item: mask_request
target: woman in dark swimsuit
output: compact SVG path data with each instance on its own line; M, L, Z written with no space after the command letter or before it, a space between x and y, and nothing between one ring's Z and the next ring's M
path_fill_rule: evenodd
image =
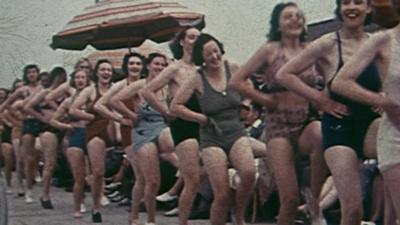
M341 225L360 224L362 216L362 210L361 187L359 169L359 162L366 157L376 157L375 142L376 138L371 135L365 140L369 127L371 132L376 129L378 121L373 122L378 115L368 107L338 96L330 91L330 86L332 81L341 67L370 36L363 31L363 26L371 9L369 0L358 1L354 0L349 1L337 0L336 15L343 21L341 29L337 32L326 34L314 42L305 50L287 64L279 71L278 78L283 85L317 104L324 112L322 123L323 138L326 162L332 174L339 196L342 214ZM319 92L307 86L297 78L300 73L310 66L315 64L323 76L329 93ZM376 66L372 63L364 72L359 82L364 86L376 92L380 91L380 81Z

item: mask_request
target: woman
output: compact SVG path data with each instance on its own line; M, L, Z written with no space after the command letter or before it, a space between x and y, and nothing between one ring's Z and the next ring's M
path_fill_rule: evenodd
M201 157L210 180L214 195L214 200L211 207L210 218L212 224L225 224L226 216L228 211L230 198L230 192L228 178L228 164L231 164L238 172L241 181L236 189L234 214L234 218L237 223L241 225L245 224L244 215L246 204L253 190L255 183L255 164L250 142L239 116L240 104L240 96L226 85L231 77L231 72L236 72L238 66L222 59L224 51L221 43L211 35L202 33L197 39L193 48L192 60L197 66L201 66L198 76L186 81L177 92L171 104L171 111L183 119L195 122L200 124L200 141ZM185 104L195 92L202 112L202 113L191 111Z
M129 53L124 56L122 68L123 72L128 76L124 79L114 84L96 103L94 107L98 112L111 120L118 122L121 126L120 128L122 145L123 149L128 153L132 143L132 126L134 122L137 118L135 114L131 114L126 117L124 117L117 113L112 111L109 107L111 98L130 84L140 79L144 66L145 58L138 53ZM135 111L134 107L136 103L133 99L126 99L124 102L125 106L131 111Z
M6 115L9 119L12 124L11 138L12 142L12 147L14 152L15 158L16 171L18 183L18 190L17 197L23 197L25 193L24 188L23 180L24 172L24 166L22 154L20 146L21 130L23 115L22 111L23 109L23 99L18 99L10 106ZM23 82L21 79L17 79L13 82L12 89L12 93L13 93L23 86Z
M4 170L6 181L7 188L6 193L11 195L12 191L12 170L14 162L11 134L12 134L12 123L8 116L9 110L4 110L0 115L0 127L1 131L0 144L0 155L2 157L4 164ZM0 103L5 101L9 95L9 90L2 88L0 88Z
M44 99L47 94L58 87L66 81L66 71L60 67L55 67L50 73L49 80L50 86L42 90L36 94L24 105L25 111L39 119L43 124L42 134L40 136L40 141L44 157L43 186L43 191L40 200L41 204L44 209L54 209L50 198L50 189L52 176L56 165L57 155L57 149L62 149L62 144L64 137L64 132L53 127L49 123L49 121L56 109L45 103ZM57 106L60 105L63 99L58 99Z
M146 224L155 224L156 200L156 196L160 183L159 152L172 152L174 149L169 129L165 123L162 115L149 106L141 97L140 92L148 82L152 80L163 70L166 63L166 57L158 53L153 53L148 56L146 67L148 71L147 77L132 83L116 94L110 101L112 107L126 116L133 118L137 115L137 119L132 134L133 148L128 153L128 157L134 170L136 180L132 192L131 225L135 225L139 224L139 205L143 197L148 217ZM135 107L135 112L127 108L123 101L129 99L136 102ZM158 94L158 98L166 99L166 90L161 90Z
M192 27L188 27L177 34L171 43L170 48L174 56L177 61L173 63L163 70L161 74L147 84L147 87L142 91L142 95L149 104L166 118L171 120L170 124L171 134L174 141L175 151L179 159L179 170L184 182L184 186L179 199L179 225L187 225L192 206L200 180L200 168L198 152L198 133L199 127L197 123L173 117L169 112L169 107L157 98L157 92L168 86L168 101L171 102L180 86L184 83L185 80L192 79L195 75L196 68L191 59L193 45L200 33L199 29ZM194 97L188 101L187 105L191 110L200 111L196 98ZM167 193L161 196L167 196L171 200L174 196Z
M379 128L377 141L378 161L378 166L383 176L385 191L385 224L395 224L395 220L400 218L400 197L397 186L400 180L400 163L399 146L398 141L400 137L400 95L398 85L400 80L399 73L400 70L399 65L398 56L400 52L400 24L391 29L372 35L369 39L364 42L356 54L345 63L332 83L332 91L344 96L364 105L380 108L384 110L382 121ZM363 73L371 64L375 64L379 71L380 77L383 83L383 90L384 94L379 93L358 81L366 79ZM392 1L396 10L398 16L400 13L400 1ZM370 76L367 82L374 82L374 77ZM394 214L390 213L393 209Z
M99 114L94 109L94 105L109 89L111 85L111 80L113 73L113 68L111 62L107 60L99 60L96 65L93 80L95 84L82 90L70 107L69 113L78 119L89 121L86 128L86 138L88 155L93 177L92 189L93 201L92 221L98 223L103 221L100 212L100 202L103 189L104 169L104 162L106 154L106 147L110 147L113 145L114 141L112 137L115 128L113 123Z
M88 121L82 120L78 120L73 117L68 115L68 110L76 97L83 89L90 85L90 76L88 72L79 68L71 74L70 86L76 89L75 95L64 100L53 115L50 124L57 129L67 131L69 134L68 150L66 151L74 178L74 185L73 189L74 195L74 218L82 218L81 209L83 199L85 179L85 164L86 142L86 132L85 128Z
M298 153L310 155L311 165L311 190L314 196L318 196L325 177L325 164L323 160L320 125L319 121L312 121L310 112L309 101L278 84L276 77L277 72L284 64L297 55L306 47L305 40L305 19L303 14L296 4L292 2L277 4L273 10L270 21L270 31L268 35L268 42L262 45L252 58L242 66L233 78L231 84L239 93L265 106L265 130L267 150L267 159L272 169L279 193L280 205L278 225L293 224L299 202L299 190L296 173L296 158L300 158ZM261 68L266 68L263 72L265 83L262 92L247 88L245 81ZM303 72L300 77L311 86L314 86L317 76L312 67Z
M55 108L57 107L57 104L54 102L58 99L63 98L66 96L73 96L75 92L75 89L70 86L70 82L64 82L66 83L62 84L58 87L46 95L45 100L47 103ZM93 70L92 65L89 60L88 58L80 58L76 63L74 67L74 71L81 69L81 70L85 70L91 77Z
M41 123L39 120L28 114L25 113L22 126L21 147L24 157L24 170L26 181L26 185L25 202L29 204L33 203L32 192L33 184L35 173L36 154L34 149L35 139L39 134L41 130ZM24 86L13 93L0 107L0 111L10 107L14 102L20 98L24 99L24 104L36 93L43 88L39 85L39 73L40 71L37 65L31 64L25 66L23 72L23 76Z
M371 2L367 0L359 1L353 0L349 1L337 0L336 16L343 21L341 29L336 32L325 35L313 43L303 52L283 67L278 74L278 79L283 85L316 103L325 113L322 119L322 128L326 162L332 174L339 196L342 214L341 224L356 224L361 222L362 216L362 206L361 187L359 169L360 160L366 157L373 157L374 153L366 153L364 146L368 146L371 140L366 139L368 128L378 116L370 107L366 107L338 96L331 92L331 82L337 76L337 72L369 36L363 30L363 26L366 21L371 10ZM310 66L315 64L322 74L330 96L323 92L319 92L307 86L297 78L300 73ZM364 73L364 78L361 82L377 92L380 88L380 81L376 66L372 63ZM368 75L372 81L368 82ZM368 145L363 145L365 140Z

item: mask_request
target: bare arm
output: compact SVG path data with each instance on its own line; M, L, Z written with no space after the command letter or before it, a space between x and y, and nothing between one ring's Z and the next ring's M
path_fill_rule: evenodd
M70 82L64 82L63 84L59 85L56 89L52 90L46 95L45 99L46 103L50 105L52 108L57 109L58 107L58 106L55 101L57 99L63 97L61 96L69 95L72 88L69 83Z
M110 110L107 106L110 102L111 98L122 89L125 87L125 80L123 80L114 85L97 101L94 106L94 109L106 118L119 122L121 122L123 118L123 117Z
M348 114L347 107L330 99L325 92L319 91L309 86L302 81L298 76L306 70L317 63L317 61L322 59L326 53L332 46L337 43L332 40L323 37L314 42L300 53L284 65L278 72L276 78L279 83L284 86L288 89L300 95L316 104L316 106L325 112L340 118Z
M88 113L81 109L85 104L91 100L91 94L95 92L95 88L94 86L90 86L88 87L87 87L79 93L75 100L72 104L69 110L69 112L71 115L83 120L86 120L90 121L90 120L94 119L94 115L90 113Z
M17 99L23 95L23 93L26 89L26 87L21 87L23 88L20 88L9 96L0 106L0 112L4 110L14 103Z
M278 72L276 78L279 83L287 88L292 91L314 102L319 102L321 97L321 92L305 84L298 76L312 66L316 64L319 59L322 58L325 53L332 43L327 43L331 40L320 39L310 44L306 49L305 49L295 57L285 64Z
M183 119L199 123L200 124L207 124L208 122L208 118L203 114L195 112L189 109L185 106L185 104L196 90L199 90L199 86L201 86L201 82L200 76L196 76L194 79L190 79L186 80L183 84L178 90L174 98L171 103L170 108L172 113L177 116Z
M27 101L23 108L25 112L33 116L41 121L45 123L49 122L48 121L42 113L35 110L34 107L44 100L44 98L49 91L45 89L43 89L34 95Z
M159 99L156 94L159 90L166 86L180 70L179 71L178 65L175 64L170 66L165 69L155 78L150 82L147 85L142 92L142 95L147 102L156 110L162 114L166 116L169 116L169 111L166 105L162 103Z
M383 96L378 93L373 92L366 89L359 85L356 80L366 67L377 58L383 46L390 41L390 37L388 33L379 33L379 34L371 36L361 47L342 67L333 81L332 86L332 90L336 93L351 99L365 104L374 106L378 107L382 106Z
M139 91L145 86L146 82L143 78L127 86L119 92L113 97L112 97L110 102L110 106L119 112L126 117L130 118L131 120L136 121L137 117L136 113L134 112L125 105L122 101L125 99L132 98L139 94Z
M68 111L68 107L69 107L71 103L71 99L69 98L65 100L64 100L53 115L50 121L50 125L58 129L65 130L72 130L73 128L73 126L67 123L62 122L61 120Z
M229 82L229 85L236 90L244 97L249 98L269 108L275 108L276 102L272 96L263 93L254 89L249 89L247 85L247 81L264 63L268 63L266 59L269 55L273 53L273 51L269 45L265 43L250 59L250 60L240 67Z

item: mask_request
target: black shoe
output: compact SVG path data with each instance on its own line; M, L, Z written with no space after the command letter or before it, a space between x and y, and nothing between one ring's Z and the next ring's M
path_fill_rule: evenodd
M18 192L17 197L24 197L25 196L25 192Z
M95 223L102 223L102 217L100 212L92 212L92 222Z
M196 210L192 211L189 217L189 220L204 219L209 219L209 212L206 210Z
M40 197L41 206L45 209L54 209L52 204L51 200L44 200L41 198Z

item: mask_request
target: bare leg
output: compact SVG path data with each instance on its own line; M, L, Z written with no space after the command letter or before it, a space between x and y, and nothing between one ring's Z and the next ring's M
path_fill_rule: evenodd
M34 148L35 138L35 137L29 134L24 134L26 135L23 135L21 140L22 142L21 148L24 156L23 155L24 161L24 169L26 181L26 187L28 192L27 194L31 193L32 192L33 182L35 174L36 152Z
M200 179L200 169L201 171L199 160L200 159L198 151L199 146L195 139L188 139L176 146L176 153L179 159L179 167L181 175L184 181L184 186L181 194L179 200L179 225L187 225L189 216L192 208L194 199L199 185Z
M304 154L308 154L310 156L311 166L311 177L310 188L313 195L317 200L322 187L322 186L326 178L328 171L326 163L324 157L322 139L321 124L319 121L315 121L306 126L299 139L299 151Z
M156 203L156 197L160 184L160 176L159 159L157 147L154 143L149 143L142 146L135 155L139 160L134 160L137 162L144 177L144 202L146 207L147 213L148 219L147 217L147 222L151 223L155 223Z
M41 145L44 155L44 159L43 182L43 186L42 199L44 200L48 200L50 199L49 192L50 194L51 180L56 162L57 152L58 142L57 138L55 134L50 132L44 132L41 136Z
M255 163L253 153L251 147L249 138L245 137L242 137L236 141L232 147L229 156L231 162L233 166L238 172L240 180L235 193L235 217L237 225L245 225L245 220L244 215L247 204L250 197L253 192L255 185Z
M94 212L99 212L101 206L100 202L103 190L104 169L105 165L104 166L106 151L106 146L103 140L100 139L96 137L89 141L87 146L90 164L92 171L93 176L92 191L94 204L93 209Z
M280 207L277 225L293 225L299 203L299 190L295 170L295 164L294 153L291 145L289 141L285 138L275 138L270 140L267 144L267 149L268 155L267 159L269 164L271 167L277 186L279 195L280 203Z
M400 178L400 165L396 165L387 170L383 172L383 176L385 188L385 197L389 197L391 201L393 207L393 211L396 215L392 216L398 220L400 217L400 194L398 190L398 186ZM386 202L387 198L385 198Z
M19 188L18 193L23 193L24 191L23 176L24 178L24 166L20 143L20 139L19 138L12 140L13 144L13 148L15 153L16 163L16 171Z
M12 174L13 162L14 164L13 150L12 145L8 143L2 143L1 145L1 149L0 149L2 152L4 160L4 169L6 181L8 188L11 188L12 184L11 182Z
M375 159L377 158L377 134L378 130L381 120L379 117L372 122L368 128L367 132L364 139L363 148L364 154L366 158L370 158Z
M373 184L372 203L371 221L376 222L380 219L383 214L384 208L384 188L383 179L382 175L379 174L374 177Z
M359 225L361 222L363 211L362 205L360 172L359 171L359 163L355 151L345 146L335 146L326 150L325 157L327 164L332 174L333 179L338 192L341 208L341 225Z
M144 176L141 171L139 166L140 156L136 157L136 152L134 153L129 153L129 160L134 171L135 175L135 181L134 186L132 190L132 194L131 217L132 222L130 223L133 225L138 225L139 219L139 206L143 197L144 193Z
M67 155L72 171L74 179L74 185L73 189L74 193L74 211L75 209L74 217L79 217L81 216L80 209L83 197L83 192L85 181L85 161L84 154L82 150L78 148L72 147L67 150Z
M225 222L229 206L230 196L230 191L228 177L228 164L227 157L225 153L221 148L215 147L209 147L202 150L201 155L203 162L211 184L214 195L214 199L211 207L210 214L210 218L211 224L216 225L221 225L225 224Z
M172 165L176 168L179 166L178 157L175 152L175 148L169 128L164 128L161 132L159 136L159 141L158 139L159 145L160 157L164 160L168 161Z

